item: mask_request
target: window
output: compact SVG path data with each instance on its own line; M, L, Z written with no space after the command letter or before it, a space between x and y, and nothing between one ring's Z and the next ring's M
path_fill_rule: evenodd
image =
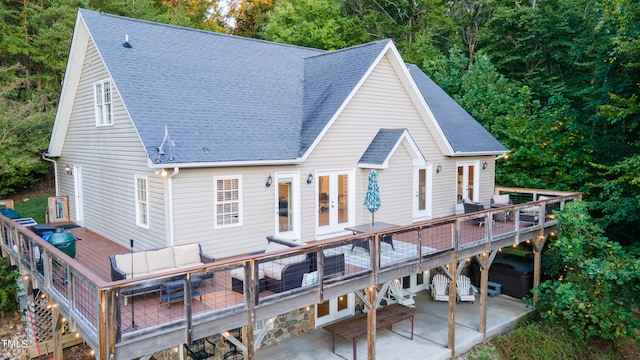
M149 228L149 215L148 192L148 185L147 178L143 176L135 176L136 206L136 223L137 225L145 228Z
M98 82L94 83L95 102L95 106L96 126L108 126L113 124L112 118L111 95L111 84L110 80L105 80Z
M234 177L215 177L214 180L215 206L215 222L216 228L232 226L242 225L241 200L241 178L238 176Z

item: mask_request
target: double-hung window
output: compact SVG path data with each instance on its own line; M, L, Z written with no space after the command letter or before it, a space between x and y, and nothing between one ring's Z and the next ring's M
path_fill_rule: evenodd
M149 213L148 190L148 184L147 177L135 175L135 189L136 223L137 225L145 228L149 228Z
M214 184L215 204L214 208L215 218L215 228L219 228L242 225L242 180L240 176L222 176L214 178Z
M94 83L95 114L96 118L96 126L109 126L113 124L112 113L112 105L111 82L109 79L105 80Z

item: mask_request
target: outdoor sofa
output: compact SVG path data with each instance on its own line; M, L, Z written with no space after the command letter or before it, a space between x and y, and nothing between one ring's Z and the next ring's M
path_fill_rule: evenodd
M262 263L258 266L259 280L259 291L268 290L275 292L281 292L301 287L304 274L310 273L317 270L317 257L315 252L305 254L285 257L275 260ZM343 274L345 270L344 253L332 255L324 257L324 277L326 277L338 274ZM299 244L272 236L267 236L267 246L265 250L252 254L258 254L267 253L284 250L300 246ZM240 293L244 293L244 268L238 268L231 271L232 283L232 290Z
M173 270L189 268L198 265L214 262L215 259L202 253L202 249L199 243L193 243L191 244L179 245L158 249L128 253L109 255L112 281L115 281L155 274L159 274ZM137 289L126 293L125 295L136 295L160 290L161 285L154 285L148 287ZM213 279L213 273L196 274L201 279Z

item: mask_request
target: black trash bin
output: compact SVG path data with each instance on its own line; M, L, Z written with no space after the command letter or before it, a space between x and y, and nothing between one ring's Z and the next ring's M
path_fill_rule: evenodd
M42 238L63 252L71 258L75 258L76 252L76 241L75 237L71 233L60 228L57 228L56 231L50 234L47 234Z

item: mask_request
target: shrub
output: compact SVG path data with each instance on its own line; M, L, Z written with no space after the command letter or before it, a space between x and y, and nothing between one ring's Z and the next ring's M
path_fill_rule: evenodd
M536 309L541 317L558 326L562 326L572 333L581 344L599 338L609 340L614 340L622 335L638 339L636 329L640 328L640 321L632 315L633 305L638 304L639 294L637 287L640 282L640 260L636 254L628 251L617 243L610 241L604 236L603 232L588 214L584 202L574 202L567 205L563 211L558 214L561 227L557 238L549 243L546 257L547 273L553 278L538 286L539 301L536 305Z
M524 360L555 360L553 359L563 360L578 359L583 360L589 358L586 350L580 346L574 338L561 327L551 325L538 322L528 322L520 325L512 332L496 338L490 342L500 352L501 359Z
M19 274L17 270L11 267L6 258L0 258L0 315L3 317L8 314L14 313L17 310L18 306L16 295L17 295L17 281Z

